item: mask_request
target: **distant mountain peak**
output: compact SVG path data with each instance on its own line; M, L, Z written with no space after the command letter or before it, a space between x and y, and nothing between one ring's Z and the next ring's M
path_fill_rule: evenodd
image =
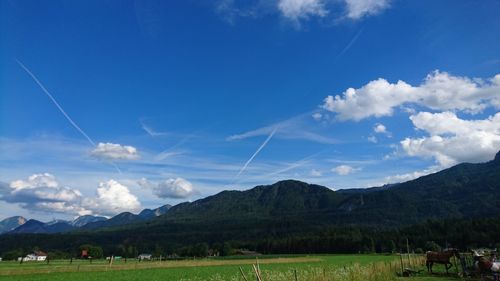
M2 233L10 231L26 223L27 220L24 217L20 216L13 216L15 217L10 217L0 221L0 233Z
M495 158L493 160L494 163L499 164L500 164L500 150L495 156Z
M89 223L101 221L105 221L106 219L105 217L88 215L83 215L85 216L81 216L75 219L71 224L76 227L81 227Z

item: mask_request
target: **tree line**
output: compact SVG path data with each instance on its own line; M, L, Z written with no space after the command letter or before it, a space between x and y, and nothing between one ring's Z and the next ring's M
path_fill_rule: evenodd
M142 253L149 253L155 256L202 257L209 255L230 255L237 249L246 249L266 254L385 253L406 251L407 239L413 252L423 252L429 250L438 250L448 247L455 247L464 251L479 247L500 247L500 216L495 218L430 220L418 225L389 227L373 226L325 226L297 225L286 223L278 227L274 224L252 225L251 229L243 225L233 225L227 228L220 226L200 226L203 230L185 231L179 225L177 231L168 233L154 228L146 233L136 229L90 233L44 234L21 234L0 236L0 255L5 260L18 258L38 249L48 252L51 258L64 258L79 257L83 246L90 245L95 248L89 251L89 255L98 258L112 255L133 258Z

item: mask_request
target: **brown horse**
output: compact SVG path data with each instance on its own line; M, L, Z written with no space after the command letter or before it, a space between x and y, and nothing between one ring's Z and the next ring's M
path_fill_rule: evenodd
M451 264L450 259L453 255L460 259L458 249L449 249L442 252L436 252L428 251L426 254L426 264L428 271L432 273L432 267L434 263L443 264L445 265L446 272L448 275L448 271L452 266L452 262Z

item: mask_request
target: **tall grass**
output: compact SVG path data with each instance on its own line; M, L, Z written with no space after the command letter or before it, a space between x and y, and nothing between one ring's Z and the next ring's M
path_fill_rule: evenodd
M387 281L398 280L398 273L401 272L401 260L397 260L389 262L377 262L367 265L361 265L357 263L344 266L311 266L297 270L282 271L266 270L260 270L258 265L254 268L243 270L243 272L230 277L219 275L214 275L209 278L199 279L186 279L182 281L199 281L203 280L216 281L232 281L251 280L274 281L291 281L295 280L300 281ZM425 260L422 256L413 256L410 264L403 264L403 270L410 266L421 267Z

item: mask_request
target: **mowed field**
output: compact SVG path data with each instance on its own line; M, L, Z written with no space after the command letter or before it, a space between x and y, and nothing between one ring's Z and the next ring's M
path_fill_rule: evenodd
M91 264L87 261L75 260L70 264L69 260L62 260L52 261L48 264L44 262L28 262L21 264L14 262L0 262L0 281L26 280L43 281L76 280L80 281L141 280L186 280L245 280L240 272L240 266L248 280L256 280L255 272L252 265L257 263L256 258L239 258L189 260L138 262L134 260L123 261L115 261L111 266L105 261L95 261ZM298 280L334 280L338 281L397 280L395 272L399 270L398 266L399 256L393 255L321 255L319 256L262 256L258 258L258 262L263 280L295 280L295 273ZM447 278L437 278L424 275L414 279L418 281L437 280L452 280Z

